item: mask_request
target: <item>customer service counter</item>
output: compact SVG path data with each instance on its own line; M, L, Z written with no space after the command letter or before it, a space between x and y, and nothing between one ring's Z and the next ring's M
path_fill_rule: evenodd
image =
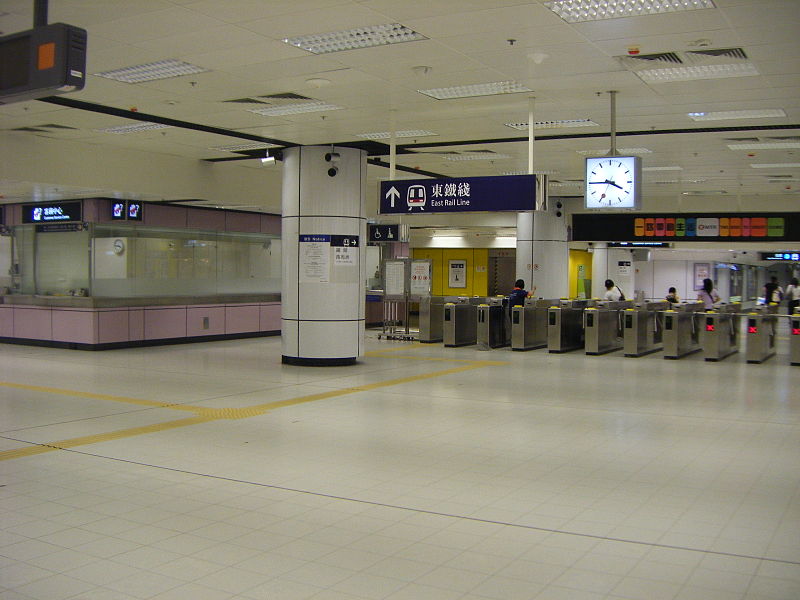
M41 296L15 295L0 296L0 342L42 345L83 349L107 349L124 347L259 336L279 335L281 328L280 294L239 294L204 296L150 297L118 298L112 297Z

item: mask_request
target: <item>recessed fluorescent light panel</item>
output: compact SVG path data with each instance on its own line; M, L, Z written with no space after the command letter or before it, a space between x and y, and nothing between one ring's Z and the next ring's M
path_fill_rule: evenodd
M544 170L546 171L538 170L534 170L533 175L544 175L551 176L556 175L559 171L551 170ZM527 171L519 170L521 171L506 171L501 174L505 176L527 175L531 174Z
M212 147L207 148L213 150L229 152L239 152L251 150L267 149L268 148L277 146L265 143L252 142L254 143L247 143L227 145Z
M548 0L543 5L554 12L565 21L571 23L629 17L681 11L716 8L712 0Z
M533 90L523 85L513 81L504 81L500 82L496 82L439 88L434 88L416 91L439 100L505 94L525 92L532 92Z
M174 59L169 59L161 61L128 67L120 69L96 73L93 75L132 84L181 76L210 71L208 69L178 60Z
M652 150L641 147L639 148L617 148L617 155L620 156L630 155L647 154L652 153ZM604 156L608 153L607 149L596 149L592 150L578 150L576 152L582 155L599 156Z
M427 39L426 37L398 23L391 23L382 25L370 26L335 32L308 35L282 39L284 42L316 54L320 54L371 47Z
M800 168L800 163L775 163L771 164L753 164L749 165L753 168L760 169L762 168L765 169L796 168Z
M444 157L448 160L455 161L484 160L505 159L512 158L510 155L494 153L495 152L475 152L471 153L468 153L449 156Z
M754 109L752 110L718 111L704 112L696 112L688 113L688 117L695 121L703 121L724 120L737 119L786 117L786 112L782 109Z
M534 122L534 129L550 129L561 128L584 127L598 126L598 124L589 119L574 119L572 120L564 120L544 121ZM525 122L523 123L505 123L505 126L523 131L527 131L529 127L529 123Z
M94 131L103 133L122 134L136 133L144 131L170 128L170 126L156 123L146 122L132 124L100 129L95 129Z
M633 73L646 83L660 83L684 81L727 78L760 75L755 66L749 63L732 63L728 64L702 65L696 66L683 66L640 70Z
M404 130L395 132L395 137L400 138L411 138L431 136L436 136L436 133L424 130ZM356 134L356 137L375 140L380 139L391 139L391 132L374 132L372 133L368 133Z
M687 196L696 196L717 195L726 195L728 192L724 190L707 190L703 191L697 190L699 191L686 191L682 192L682 195Z
M678 171L683 169L679 166L653 166L651 167L643 167L641 171Z
M762 143L753 143L731 144L727 145L730 150L755 150L759 149L766 150L800 149L800 143L792 142L766 142Z
M300 102L293 104L285 104L277 106L271 106L260 108L247 109L248 111L265 116L280 116L304 113L326 111L343 109L344 107L330 104L320 101L313 101L311 102Z

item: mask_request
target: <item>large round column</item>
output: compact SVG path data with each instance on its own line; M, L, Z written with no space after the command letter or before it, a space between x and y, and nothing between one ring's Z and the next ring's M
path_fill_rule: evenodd
M519 213L517 221L517 269L518 277L523 278L528 289L536 288L535 296L546 298L559 298L568 296L569 290L569 256L566 224L563 214L557 215L560 211L554 207L539 211Z
M365 211L366 153L362 150L340 147L315 146L289 148L284 151L282 205L282 363L317 366L353 364L363 354L365 323L365 277L366 216Z

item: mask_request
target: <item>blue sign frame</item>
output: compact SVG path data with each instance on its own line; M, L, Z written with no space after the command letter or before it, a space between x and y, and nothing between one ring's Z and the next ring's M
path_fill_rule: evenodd
M441 179L401 180L380 182L379 214L417 214L508 211L530 211L535 209L536 187L536 175L515 175L507 176L469 177Z

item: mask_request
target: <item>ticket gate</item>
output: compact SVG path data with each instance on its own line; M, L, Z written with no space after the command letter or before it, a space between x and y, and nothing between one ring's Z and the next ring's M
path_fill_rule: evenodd
M739 351L740 325L740 318L738 314L740 304L722 305L719 310L702 313L702 335L701 342L705 361L719 361Z
M800 314L796 308L794 314L790 315L790 334L789 338L790 352L790 364L800 366Z
M674 304L663 314L664 322L663 341L664 359L677 359L701 350L702 348L700 339L701 333L700 313L705 310L703 302L687 302L689 303Z
M663 311L670 307L667 301L639 302L632 308L626 309L623 314L624 324L623 333L624 345L624 356L629 357L638 357L658 351L663 348Z
M548 318L548 309L559 302L558 300L546 299L526 299L524 306L513 306L511 313L511 349L515 351L526 351L547 346Z
M478 304L485 302L486 298L446 297L443 307L443 341L445 347L453 347L477 344L477 312Z
M761 363L776 354L776 347L778 316L774 313L770 312L752 312L747 315L746 344L746 359L748 363Z
M489 349L507 346L511 343L511 328L508 304L508 297L502 297L486 298L486 302L481 304L477 308L477 342L480 349Z
M621 349L623 345L623 332L621 311L632 306L632 301L599 301L595 307L586 307L583 316L583 323L585 335L585 351L587 355L601 355Z
M430 343L441 342L443 339L443 320L444 302L445 298L442 296L422 296L419 301L419 342L424 343Z
M549 353L563 353L584 347L583 312L589 305L593 305L595 301L585 300L560 300L558 305L551 306L548 310L547 345Z

